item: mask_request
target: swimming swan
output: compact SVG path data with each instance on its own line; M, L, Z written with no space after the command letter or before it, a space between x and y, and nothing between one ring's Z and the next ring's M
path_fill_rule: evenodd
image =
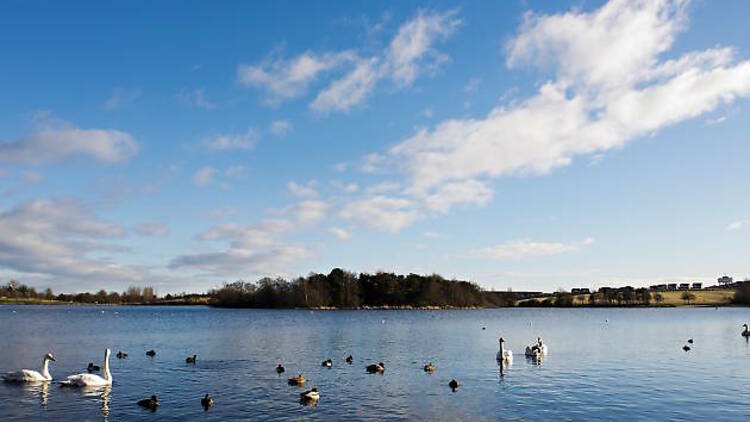
M748 326L748 324L743 324L742 327L744 328L741 334L744 337L750 337L750 329Z
M527 346L525 350L525 356L530 357L537 359L541 358L542 356L547 354L547 346L542 342L541 337L538 337L537 342L534 344Z
M110 349L105 349L103 368L104 377L95 374L83 373L68 376L65 380L61 381L61 384L65 386L77 387L102 386L107 386L112 385L112 377L109 366Z
M49 361L55 361L55 359L49 352L44 356L41 373L33 370L23 369L19 371L6 373L2 375L3 380L7 382L36 382L51 381L52 378L49 372Z
M497 354L497 360L506 363L512 363L513 358L513 354L511 350L505 350L504 345L505 340L501 337L500 336L499 343L499 350Z

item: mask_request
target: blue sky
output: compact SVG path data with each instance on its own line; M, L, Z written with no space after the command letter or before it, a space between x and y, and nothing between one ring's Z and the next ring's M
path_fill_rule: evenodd
M746 165L750 152L747 100L750 95L750 3L729 1L577 2L433 2L428 5L402 2L78 2L4 2L0 19L0 203L0 279L16 278L58 291L122 289L130 285L154 285L159 292L203 291L227 281L277 275L289 277L341 267L354 271L433 272L474 281L490 289L540 290L628 283L637 286L666 281L710 281L725 273L741 278L750 275L750 203Z

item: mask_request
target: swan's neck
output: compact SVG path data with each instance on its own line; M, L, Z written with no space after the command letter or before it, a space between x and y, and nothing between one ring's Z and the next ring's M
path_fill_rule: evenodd
M51 376L49 372L49 359L45 357L43 361L43 364L41 373L44 378L51 379Z
M112 377L111 376L109 365L109 354L107 353L104 360L103 369L104 379L108 381L111 381Z
M499 349L501 357L504 357L504 346L503 342L500 342L499 345Z

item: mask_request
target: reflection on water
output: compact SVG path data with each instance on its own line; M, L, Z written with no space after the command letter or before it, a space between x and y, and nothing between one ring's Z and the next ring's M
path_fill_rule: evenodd
M206 308L134 307L74 307L0 306L0 373L30 366L51 349L58 360L51 372L57 381L98 359L104 347L131 352L129 358L110 361L114 384L108 388L64 389L53 383L22 385L0 383L0 421L29 420L142 420L146 418L185 420L372 420L395 419L422 420L744 420L750 413L750 403L745 399L750 378L750 339L741 338L738 326L750 318L750 308L691 309L510 309L467 311L337 311L333 312L226 310ZM523 357L525 348L541 335L552 351L538 359ZM514 364L496 359L500 333L517 360ZM157 393L161 405L156 415L136 405L139 400ZM307 380L305 388L287 385L287 377L303 371ZM313 388L320 390L320 402L300 401L300 392ZM366 374L366 365L383 361L387 370L381 375ZM209 393L217 403L206 413L200 401ZM185 365L185 357L194 353L202 357L193 365ZM462 385L453 395L447 385L452 378ZM690 337L696 340L689 354L681 348ZM426 376L424 365L431 360L436 368ZM333 356L332 368L321 367L321 361ZM279 361L287 367L285 375L275 372ZM159 353L152 359L144 354L152 348ZM344 359L353 354L351 365Z

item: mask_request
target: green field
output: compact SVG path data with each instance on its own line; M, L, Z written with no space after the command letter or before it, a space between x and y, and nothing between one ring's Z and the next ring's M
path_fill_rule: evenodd
M650 306L717 306L730 304L735 294L735 290L710 290L692 291L688 292L696 297L690 300L689 304L682 299L683 291L679 291L657 292L663 296L662 303L657 303L653 296L657 293L652 293ZM589 302L589 295L574 295L574 306L588 306ZM535 301L540 302L548 297L543 298L532 298L520 301L519 304L529 301ZM618 306L617 304L612 306Z

